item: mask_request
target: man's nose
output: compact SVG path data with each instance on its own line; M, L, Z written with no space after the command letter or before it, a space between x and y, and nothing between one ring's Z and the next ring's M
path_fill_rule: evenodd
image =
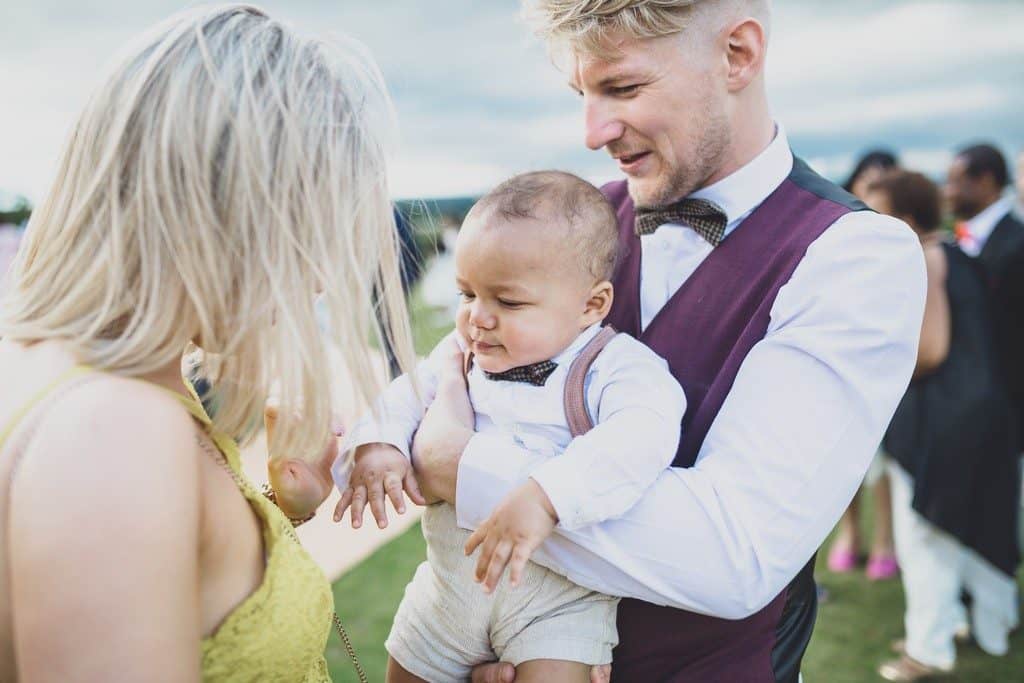
M624 130L624 124L615 117L608 106L585 95L584 100L585 141L587 147L593 150L598 150L610 143L622 137Z

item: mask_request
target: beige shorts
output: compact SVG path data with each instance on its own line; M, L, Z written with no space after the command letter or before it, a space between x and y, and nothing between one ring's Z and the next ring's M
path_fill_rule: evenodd
M432 683L469 680L471 668L481 663L498 660L517 664L539 658L572 661L593 665L611 663L611 651L617 643L616 616L618 598L588 590L537 564L528 563L519 586L512 588L505 577L490 596L473 579L476 557L466 557L462 549L470 533L457 527L454 509L448 503L428 507L422 519L428 559L419 566L403 597L385 645L390 655L407 671Z

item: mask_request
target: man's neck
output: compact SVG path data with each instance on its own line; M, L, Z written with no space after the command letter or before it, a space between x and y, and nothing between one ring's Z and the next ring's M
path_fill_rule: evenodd
M723 162L715 172L703 185L708 186L732 174L748 164L768 147L775 135L775 124L765 104L732 125L732 143L724 158Z

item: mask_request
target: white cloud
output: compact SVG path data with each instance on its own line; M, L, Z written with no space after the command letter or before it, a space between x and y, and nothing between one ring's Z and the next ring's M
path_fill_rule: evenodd
M889 94L863 97L851 96L840 99L828 99L809 108L793 104L779 108L781 120L785 121L788 130L800 133L825 133L851 129L869 131L897 123L916 122L923 125L946 116L989 110L1007 105L1011 100L1011 94L990 84L968 84L937 88L906 90Z

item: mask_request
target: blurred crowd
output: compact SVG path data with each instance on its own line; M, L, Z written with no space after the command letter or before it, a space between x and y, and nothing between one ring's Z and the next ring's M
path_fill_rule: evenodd
M896 154L882 149L867 153L856 166L845 187L876 211L900 218L913 229L921 241L928 278L928 294L915 373L864 483L873 490L874 524L870 540L861 538L857 498L843 516L828 553L828 569L839 574L857 570L864 561L868 579L878 581L900 577L906 598L905 637L891 644L897 658L882 664L878 672L888 680L915 680L954 669L957 643L971 641L989 655L1007 654L1009 633L1019 625L1016 576L1024 533L1020 524L1022 485L1021 453L1024 449L1024 294L1024 153L1018 160L1016 192L1007 160L994 145L976 144L957 150L941 187L915 170L902 168Z

